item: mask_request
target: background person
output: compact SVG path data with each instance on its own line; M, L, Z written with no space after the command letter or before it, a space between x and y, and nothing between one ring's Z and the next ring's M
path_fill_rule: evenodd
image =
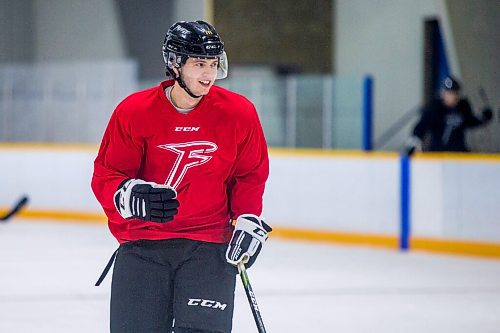
M470 151L466 141L466 130L477 127L487 124L492 118L492 112L489 108L485 108L480 117L475 116L467 99L462 97L460 93L461 87L458 81L451 77L447 77L443 82L439 98L434 100L423 108L421 116L412 133L413 134L408 145L407 151L410 155L416 150L462 152ZM429 135L429 143L428 147L423 147L423 143L427 135Z

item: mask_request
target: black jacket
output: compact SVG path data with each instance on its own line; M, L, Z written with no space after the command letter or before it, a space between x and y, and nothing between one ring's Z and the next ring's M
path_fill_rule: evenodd
M483 124L488 121L478 118L473 114L469 102L465 99L461 99L455 108L450 108L444 105L441 99L436 99L424 108L420 119L413 131L413 134L423 140L427 133L430 135L430 145L427 150L432 151L460 151L464 152L469 150L466 143L465 133L466 129L478 126Z

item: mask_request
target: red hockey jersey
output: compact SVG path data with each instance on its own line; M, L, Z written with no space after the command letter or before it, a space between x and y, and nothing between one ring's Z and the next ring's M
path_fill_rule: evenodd
M164 91L174 81L164 81L160 86L132 94L119 104L111 117L103 138L98 155L95 160L92 188L96 197L101 204L108 218L110 230L120 243L141 239L156 239L184 238L219 243L228 243L232 233L230 221L245 213L260 215L262 210L262 197L269 170L267 147L261 126L254 105L244 97L214 85L210 91L191 112L184 114L178 112L168 100ZM163 223L148 222L137 219L123 219L114 206L113 198L119 184L128 177L169 185L176 189L180 204L178 213L171 222Z

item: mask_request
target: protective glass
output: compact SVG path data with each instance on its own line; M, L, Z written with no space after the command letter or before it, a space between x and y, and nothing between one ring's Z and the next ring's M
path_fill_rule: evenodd
M218 66L216 79L223 79L227 77L228 73L228 61L227 56L224 50L223 53L219 56L213 58L219 58L219 62ZM168 68L180 67L182 63L182 56L178 54L171 52L167 52L167 54L164 53L164 60ZM171 74L167 72L167 78L173 78Z

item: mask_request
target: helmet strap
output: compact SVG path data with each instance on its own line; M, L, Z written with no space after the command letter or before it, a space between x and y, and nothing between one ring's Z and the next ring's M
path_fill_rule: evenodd
M183 81L180 75L178 76L176 76L175 79L179 84L181 88L183 88L192 98L196 98L197 99L202 97L203 96L198 96L192 93L185 83L184 80Z
M190 89L187 86L181 76L181 71L180 67L178 67L179 75L176 74L175 71L167 67L167 72L178 82L179 86L185 90L187 94L193 98L197 99L202 97L203 96L198 96L192 93Z

